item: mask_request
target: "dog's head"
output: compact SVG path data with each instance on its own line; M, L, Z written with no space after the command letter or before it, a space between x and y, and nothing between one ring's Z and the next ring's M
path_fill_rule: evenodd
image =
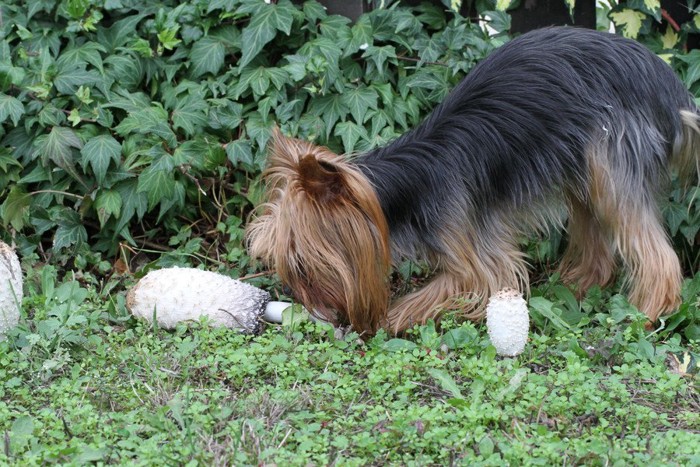
M335 324L351 324L356 331L372 334L383 325L388 306L389 294L387 279L390 262L387 225L375 192L366 178L357 168L326 148L283 136L279 131L275 131L269 147L268 166L263 175L266 183L266 202L259 206L247 229L248 252L276 270L283 282L306 307L321 318Z

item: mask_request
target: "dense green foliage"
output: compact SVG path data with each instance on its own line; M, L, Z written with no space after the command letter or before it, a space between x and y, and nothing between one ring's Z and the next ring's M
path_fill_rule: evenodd
M0 186L3 225L17 230L22 252L43 251L60 258L63 253L80 253L81 267L96 258L87 249L112 256L143 245L181 247L180 254L198 254L230 264L245 262L241 241L242 222L257 194L255 182L265 162L263 149L275 123L285 131L349 152L380 144L413 126L439 100L465 71L500 43L466 20L444 14L440 7L424 5L413 9L377 10L353 24L345 17L328 15L320 4L312 0L297 6L286 0L270 3L254 0L167 2L68 0L62 1L3 2L0 29ZM493 26L507 28L507 15L495 11Z

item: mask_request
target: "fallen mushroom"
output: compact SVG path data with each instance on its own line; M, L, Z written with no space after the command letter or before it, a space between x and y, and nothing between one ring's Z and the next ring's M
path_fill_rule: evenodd
M282 311L291 304L272 301L269 293L258 288L221 274L193 268L174 267L148 272L127 294L127 307L134 316L145 319L150 322L156 321L159 327L172 330L179 322L197 321L203 316L208 317L210 323L215 326L223 326L247 333L259 333L262 320L277 322L282 322Z

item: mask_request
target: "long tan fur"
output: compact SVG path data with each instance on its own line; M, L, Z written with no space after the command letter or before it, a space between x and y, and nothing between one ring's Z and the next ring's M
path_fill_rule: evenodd
M335 324L351 324L355 329L372 334L384 324L389 300L387 280L390 264L388 240L388 228L374 191L358 170L328 150L299 140L284 137L280 132L276 131L271 144L267 169L264 175L267 182L267 202L259 208L260 215L249 224L247 235L250 254L275 268L283 282L292 289L300 301L321 318Z
M621 168L611 166L609 155L617 149L603 138L597 147L592 147L587 155L589 182L584 201L572 197L569 220L569 244L560 265L560 271L565 282L577 287L580 297L592 285L607 285L615 275L616 255L620 257L626 270L630 301L653 322L660 316L674 312L680 303L682 276L681 266L662 223L662 217L653 195L634 185L631 177ZM700 130L697 113L682 110L680 114L683 125L682 138L676 142L670 163L685 182L699 173L700 149ZM662 138L658 136L652 139L661 142Z

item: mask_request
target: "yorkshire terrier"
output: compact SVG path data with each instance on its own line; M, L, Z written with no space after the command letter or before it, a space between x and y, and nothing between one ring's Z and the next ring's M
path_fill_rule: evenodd
M559 268L562 279L583 294L591 286L611 283L619 259L626 270L629 300L653 322L680 304L682 269L664 228L658 202L675 170L683 177L697 172L700 115L691 95L668 65L637 42L606 33L573 28L549 28L526 33L493 52L470 72L418 127L382 147L349 159L307 142L274 133L266 172L267 198L247 230L249 253L273 267L298 300L324 320L337 324L349 324L357 331L371 336L382 326L395 333L454 309L473 321L483 317L487 298L507 286L528 292L528 267L518 244L523 235L564 225L563 214L568 214L568 243ZM422 259L434 269L434 277L426 286L391 303L388 279L392 262L407 258Z

